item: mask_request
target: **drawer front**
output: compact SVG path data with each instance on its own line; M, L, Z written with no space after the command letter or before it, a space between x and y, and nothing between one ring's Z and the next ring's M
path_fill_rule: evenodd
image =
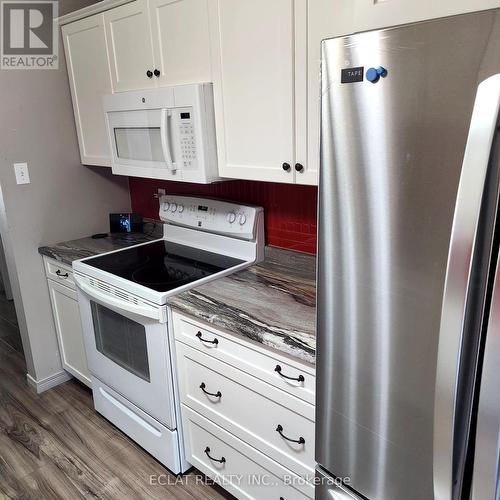
M177 342L177 351L181 401L188 406L301 476L313 475L315 463L314 459L315 431L313 406L247 374L181 343Z
M229 433L182 404L183 423L185 434L186 459L197 468L220 484L239 499L272 500L303 500L314 497L314 488L312 484L294 474Z
M72 268L55 260L51 259L44 258L44 263L46 276L51 279L71 288L76 291L76 286L74 281L73 276Z
M269 351L253 343L243 340L239 337L207 327L201 323L174 312L174 334L177 340L219 359L307 402L315 405L315 371L314 367L284 357Z
M95 409L132 439L173 472L177 473L181 470L178 437L177 431L168 429L164 426L97 379L92 377L93 398Z

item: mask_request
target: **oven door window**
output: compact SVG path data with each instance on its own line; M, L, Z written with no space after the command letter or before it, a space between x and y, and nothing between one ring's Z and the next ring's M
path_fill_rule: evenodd
M144 326L94 302L91 302L92 315L96 347L99 352L129 372L150 383L150 376L146 334L146 330Z
M161 131L160 127L117 127L113 129L116 149L116 154L119 159L142 161L152 161L159 162L164 161L161 139Z

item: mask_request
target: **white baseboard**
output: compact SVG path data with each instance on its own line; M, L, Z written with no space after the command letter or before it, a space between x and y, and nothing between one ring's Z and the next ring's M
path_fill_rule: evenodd
M34 379L30 374L27 374L27 380L29 385L34 388L37 393L39 394L45 391L63 383L71 379L73 377L65 371L61 371L43 379L39 380Z

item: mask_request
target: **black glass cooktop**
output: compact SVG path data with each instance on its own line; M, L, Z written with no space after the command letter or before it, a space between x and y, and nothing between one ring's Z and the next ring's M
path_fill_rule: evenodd
M166 292L235 266L245 261L162 240L150 243L133 247L117 252L91 258L85 261L86 264L160 292Z

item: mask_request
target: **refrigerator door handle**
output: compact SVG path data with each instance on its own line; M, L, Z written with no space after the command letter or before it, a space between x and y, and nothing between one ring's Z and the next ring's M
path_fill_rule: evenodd
M477 427L471 500L500 499L500 401L498 397L498 382L500 378L500 257L497 265L488 332L486 341L478 409L478 422Z
M500 73L485 80L478 87L464 157L458 190L449 250L440 326L435 395L434 436L434 463L433 468L434 496L435 500L454 500L454 432L456 424L457 392L459 377L462 341L465 331L464 326L478 226L493 142L497 128L500 105Z

